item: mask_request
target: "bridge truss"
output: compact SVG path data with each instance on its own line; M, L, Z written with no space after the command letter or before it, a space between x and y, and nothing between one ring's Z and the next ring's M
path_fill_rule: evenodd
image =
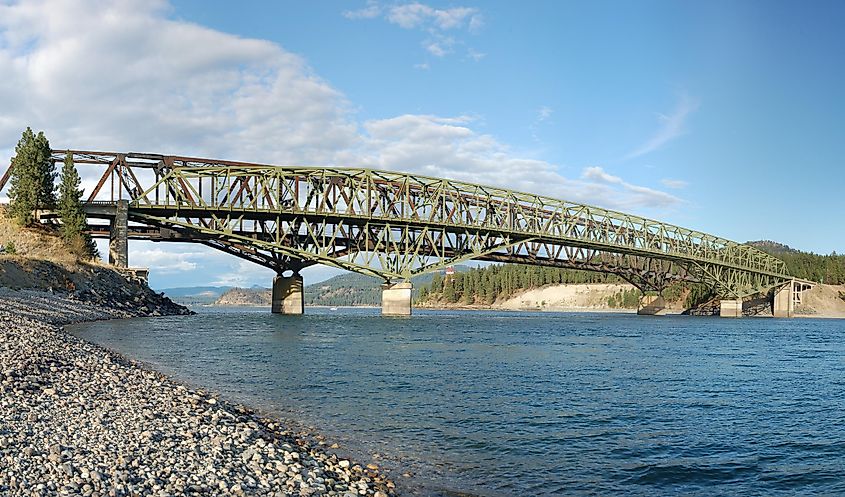
M783 262L754 248L705 233L623 213L527 193L412 174L353 168L277 166L142 153L119 153L55 150L52 159L60 163L69 152L78 168L105 167L101 179L88 198L86 210L96 217L97 207L127 202L131 236L153 239L198 242L282 272L320 263L382 278L387 281L400 280L468 260L509 262L615 273L645 291L661 291L670 281L704 282L725 298L738 298L766 291L791 279Z

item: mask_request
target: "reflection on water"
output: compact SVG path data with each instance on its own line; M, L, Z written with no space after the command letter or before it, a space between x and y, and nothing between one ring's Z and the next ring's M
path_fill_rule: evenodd
M418 311L412 318L383 319L376 309L310 309L301 317L271 315L266 309L200 309L197 316L94 323L75 328L78 335L149 363L167 373L312 426L361 456L379 454L378 462L394 468L394 474L413 471L414 495L447 495L460 491L487 496L548 496L570 494L845 494L845 431L841 423L845 405L845 321L652 317L605 314L457 312Z

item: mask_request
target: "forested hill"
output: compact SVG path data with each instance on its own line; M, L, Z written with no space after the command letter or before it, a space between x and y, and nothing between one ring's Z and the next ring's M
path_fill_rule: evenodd
M430 284L420 289L419 302L440 302L448 304L487 305L507 299L524 291L549 285L563 284L610 283L624 283L623 279L611 274L548 267L512 264L502 264L473 269L466 272L460 272L446 279L439 273L434 275ZM625 297L636 305L638 293Z
M306 305L339 306L381 306L382 279L350 272L339 275L322 282L310 285L305 288ZM419 288L428 285L432 278L432 274L425 274L411 279L414 287L413 293L415 298L418 294Z
M430 284L420 289L418 299L419 303L446 304L488 305L505 300L529 290L555 284L624 283L622 279L614 275L557 268L511 264L502 264L483 267L454 275L446 285L442 274L435 274ZM780 243L769 241L756 241L747 243L783 260L792 276L832 285L845 284L845 255L821 255L798 251ZM669 301L683 301L685 307L690 308L705 302L712 297L710 289L704 285L675 283L664 290L663 295ZM609 307L628 307L637 300L640 292L633 290L617 297L617 302L608 302Z
M776 242L764 240L748 242L748 244L783 260L792 276L817 282L834 285L845 284L845 255L839 255L835 253L828 255L822 255L800 251Z

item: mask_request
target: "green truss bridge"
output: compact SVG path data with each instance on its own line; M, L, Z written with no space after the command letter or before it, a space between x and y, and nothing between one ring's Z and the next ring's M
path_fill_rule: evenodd
M722 314L740 315L743 300L789 288L791 303L797 287L782 261L755 248L701 232L619 212L527 193L413 174L357 168L278 166L155 154L53 150L52 161L61 163L69 153L82 174L95 167L103 173L84 206L95 236L110 237L110 263L126 268L128 260L128 239L201 243L277 271L273 287L273 312L303 313L301 269L314 264L324 264L384 279L383 308L384 314L410 314L411 277L469 260L519 263L615 273L645 292L658 295L672 281L700 282L713 288L722 299ZM643 304L641 313L660 312L663 300L659 297ZM1 191L10 175L9 168L0 181Z

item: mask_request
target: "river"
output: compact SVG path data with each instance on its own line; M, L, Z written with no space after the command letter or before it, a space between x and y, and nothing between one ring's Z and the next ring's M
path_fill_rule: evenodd
M633 495L845 495L845 320L729 319L675 316L653 317L612 314L462 311L417 311L411 318L381 318L378 309L310 309L302 317L271 315L267 309L199 309L196 316L89 323L72 328L77 335L122 353L184 381L220 392L225 396L296 421L323 434L366 463L372 460L392 470L406 494L426 496L478 495L482 496Z

